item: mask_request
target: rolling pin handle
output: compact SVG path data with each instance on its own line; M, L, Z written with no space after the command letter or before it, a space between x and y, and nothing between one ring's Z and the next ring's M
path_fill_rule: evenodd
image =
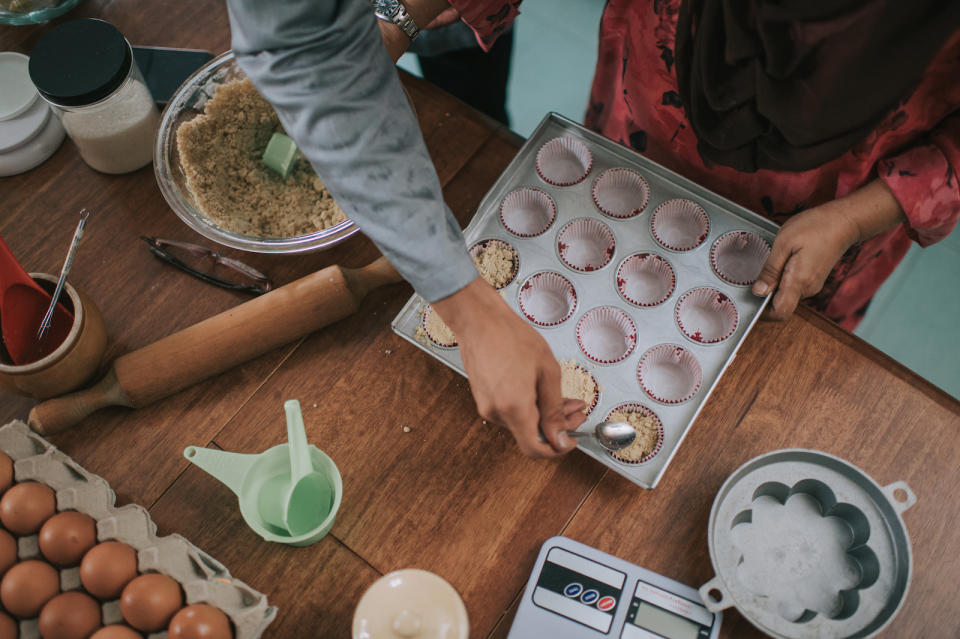
M370 290L386 285L403 281L402 277L383 255L376 260L365 266L358 269L343 268L341 271L354 300L359 303Z
M112 367L105 377L93 387L39 403L29 412L28 425L38 434L46 436L59 433L77 424L93 412L110 405L132 406L119 387L115 371Z

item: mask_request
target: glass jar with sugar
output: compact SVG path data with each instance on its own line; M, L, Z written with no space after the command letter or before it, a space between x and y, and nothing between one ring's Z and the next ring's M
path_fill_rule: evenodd
M104 173L117 174L130 172L149 164L152 158L154 136L159 122L159 112L136 64L129 43L113 25L98 19L83 19L64 23L45 34L38 42L31 56L29 66L30 75L41 96L51 104L84 161L91 167Z

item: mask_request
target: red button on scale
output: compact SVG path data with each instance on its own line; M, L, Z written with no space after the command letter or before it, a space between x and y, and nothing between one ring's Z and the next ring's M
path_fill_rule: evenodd
M616 606L616 599L610 596L606 596L598 600L596 605L599 610L604 611L608 611L612 609Z

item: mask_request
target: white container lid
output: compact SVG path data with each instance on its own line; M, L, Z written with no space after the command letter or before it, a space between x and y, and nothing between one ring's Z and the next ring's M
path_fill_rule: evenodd
M466 609L456 590L442 578L427 571L415 569L407 569L393 572L383 576L371 585L362 597L356 608L352 628L352 639L469 639L469 623Z
M59 120L53 113L48 103L40 97L30 78L28 71L28 56L13 52L0 52L0 101L0 177L15 175L36 167L50 157L59 147L65 136L65 132Z
M18 116L26 111L39 99L39 95L30 78L28 67L29 58L21 53L6 51L0 53L0 86L4 87L0 95L0 121L4 121Z

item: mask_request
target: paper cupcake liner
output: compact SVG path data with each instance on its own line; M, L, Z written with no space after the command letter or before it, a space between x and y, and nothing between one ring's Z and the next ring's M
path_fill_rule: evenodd
M599 383L597 381L595 376L584 366L571 360L570 361L574 367L588 376L593 382L595 389L594 396L592 402L588 404L584 412L586 416L590 415L596 407L599 401L601 392ZM576 400L581 398L572 398Z
M768 242L757 234L745 231L733 231L720 236L711 248L710 257L711 266L714 272L719 278L728 283L739 286L751 286L760 274L762 267L770 253L771 248Z
M569 186L580 182L587 176L592 167L593 161L592 155L586 144L576 138L566 137L558 137L547 142L539 150L536 157L536 169L541 178L548 183L557 186Z
M572 283L560 274L552 272L541 272L533 275L524 282L520 288L518 299L519 306L524 316L533 323L539 326L547 327L559 325L570 318L575 311L577 303L577 295Z
M636 306L645 307L656 306L663 303L673 294L676 284L676 275L671 265L665 259L658 255L650 253L636 253L625 258L617 269L616 280L617 288L621 296L628 302Z
M606 266L612 259L615 248L615 240L612 232L607 225L598 220L590 218L580 218L570 222L563 227L557 237L557 248L560 259L568 267L579 272L591 272Z
M687 349L673 344L660 344L649 349L641 358L638 368L638 381L643 389L652 399L665 404L680 404L692 398L700 388L702 381L702 370L698 361Z
M475 262L482 253L489 248L494 247L500 247L511 253L512 257L512 270L507 281L499 286L493 284L482 271L480 274L498 290L502 289L510 284L516 279L519 269L519 254L515 247L508 243L502 240L493 238L479 241L470 246L469 253L471 257ZM477 271L481 271L480 266Z
M705 241L709 234L709 219L704 209L693 201L682 199L673 199L662 203L654 212L651 218L651 228L654 238L661 246L674 251L688 251L698 247Z
M521 238L531 238L542 234L552 225L556 217L556 206L552 198L543 191L535 188L523 187L510 192L506 195L501 203L499 215L502 224L507 231Z
M650 189L645 179L636 171L624 168L613 168L603 172L594 182L592 192L594 202L600 211L611 217L619 219L625 219L633 217L641 213L649 201Z
M663 445L664 434L664 430L662 422L657 414L651 409L639 403L632 402L630 403L623 403L610 410L606 416L604 421L610 421L611 416L616 413L640 413L653 418L656 423L658 434L657 441L653 449L650 453L639 460L630 460L619 457L616 452L611 451L607 451L610 456L619 463L632 466L639 465L647 462L654 458L660 451Z
M430 319L434 314L434 309L428 305L424 310L421 316L421 326L425 335L434 345L443 348L454 348L458 346L458 342L455 338L451 341L445 339L436 333L436 327L432 326ZM442 320L437 314L436 319L442 322Z
M622 361L633 352L637 341L637 333L635 325L629 316L621 310L611 306L602 306L586 312L577 324L576 332L578 345L583 353L592 361L603 364L611 364Z
M675 308L675 320L682 333L693 341L704 344L713 344L728 339L737 328L739 317L735 304L727 295L714 288L704 287L692 289L679 297Z

